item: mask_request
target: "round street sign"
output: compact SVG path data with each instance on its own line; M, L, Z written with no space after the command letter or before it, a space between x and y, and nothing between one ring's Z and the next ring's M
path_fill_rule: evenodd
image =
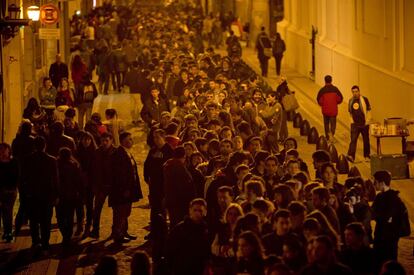
M47 4L40 7L40 21L45 24L53 24L57 23L59 19L59 15L60 11L59 10L55 5L51 4Z

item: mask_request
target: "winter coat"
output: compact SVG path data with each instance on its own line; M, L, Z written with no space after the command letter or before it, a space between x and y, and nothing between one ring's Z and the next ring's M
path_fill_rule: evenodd
M46 203L53 204L58 196L58 190L59 184L57 164L56 158L44 152L36 151L25 158L23 162L22 171L22 188L27 196L30 200L46 202Z
M92 174L93 180L92 185L92 189L95 194L102 192L103 193L108 194L110 190L113 176L112 165L113 154L115 153L116 149L115 147L112 147L107 150L106 151L103 147L99 147L95 152L94 157L92 164Z
M192 180L192 178L184 163L177 159L172 158L165 163L163 169L164 185L165 199L167 208L175 208L184 209L188 208L188 206L192 199L196 198L196 190Z
M60 64L56 63L51 64L49 71L49 76L53 84L53 86L57 88L59 85L61 79L64 78L68 78L68 66L64 63L61 62Z
M336 117L338 113L338 104L342 103L343 99L343 97L341 93L337 87L333 85L329 84L328 84L323 87L320 90L317 96L317 100L318 104L322 107L322 114L326 116L332 117Z
M183 221L176 225L169 235L168 242L168 256L167 260L170 266L173 275L185 275L183 274L199 275L203 274L204 269L208 259L210 248L208 240L208 230L207 225L203 222L199 224L193 222L191 219L187 217Z
M76 149L76 146L74 140L70 137L63 134L64 135L54 135L52 134L47 141L47 147L46 149L47 153L55 157L57 157L61 148L66 147L70 149L71 149L72 153L75 153Z
M143 107L141 111L141 116L144 121L149 125L151 125L152 121L154 121L159 122L160 120L161 113L169 110L167 102L163 99L159 97L158 105L154 100L150 99L145 102Z
M116 149L113 155L112 160L112 165L113 169L111 186L109 196L109 206L111 207L122 204L135 202L143 198L136 163L132 164L130 156L126 149L121 146Z
M399 239L401 227L403 222L406 217L407 209L405 205L399 196L399 191L393 190L387 190L389 191L378 193L371 207L374 220L375 218L376 223L374 235L374 242L394 241Z
M147 184L148 182L149 188L150 196L155 196L160 198L164 198L164 176L161 172L166 161L167 161L171 158L173 154L173 150L170 145L167 143L161 148L154 147L150 150L144 163L144 179Z
M59 185L58 196L60 201L70 201L75 202L81 199L81 195L83 191L83 184L81 177L79 164L74 161L63 161L59 160L58 163Z

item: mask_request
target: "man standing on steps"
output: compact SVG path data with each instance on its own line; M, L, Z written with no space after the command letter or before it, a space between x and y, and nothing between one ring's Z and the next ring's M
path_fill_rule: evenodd
M343 97L341 93L337 87L332 84L332 76L326 75L324 79L325 81L325 86L320 89L317 96L317 103L321 106L324 122L325 135L330 142L335 142L334 138L336 127L336 119L338 112L338 105L343 102Z
M353 123L351 123L351 140L348 151L347 158L349 161L354 162L358 138L360 133L363 138L363 145L364 157L366 161L369 161L370 157L369 125L370 120L371 116L371 107L367 97L361 96L360 91L358 86L354 85L352 88L352 93L353 95L348 104L348 110L352 118Z

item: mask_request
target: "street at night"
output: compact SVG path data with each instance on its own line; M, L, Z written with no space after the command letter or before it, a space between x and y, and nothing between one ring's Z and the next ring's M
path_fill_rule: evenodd
M0 8L0 128L0 274L82 274L225 275L414 274L414 179L414 140L410 135L414 127L414 57L411 52L414 36L408 26L413 23L414 4L407 0L376 1L240 0L92 0L48 1L4 0Z

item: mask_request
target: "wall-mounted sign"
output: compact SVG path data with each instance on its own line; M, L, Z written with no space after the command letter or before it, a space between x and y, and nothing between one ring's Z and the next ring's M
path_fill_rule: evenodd
M60 39L60 29L58 28L40 28L39 31L39 39Z

